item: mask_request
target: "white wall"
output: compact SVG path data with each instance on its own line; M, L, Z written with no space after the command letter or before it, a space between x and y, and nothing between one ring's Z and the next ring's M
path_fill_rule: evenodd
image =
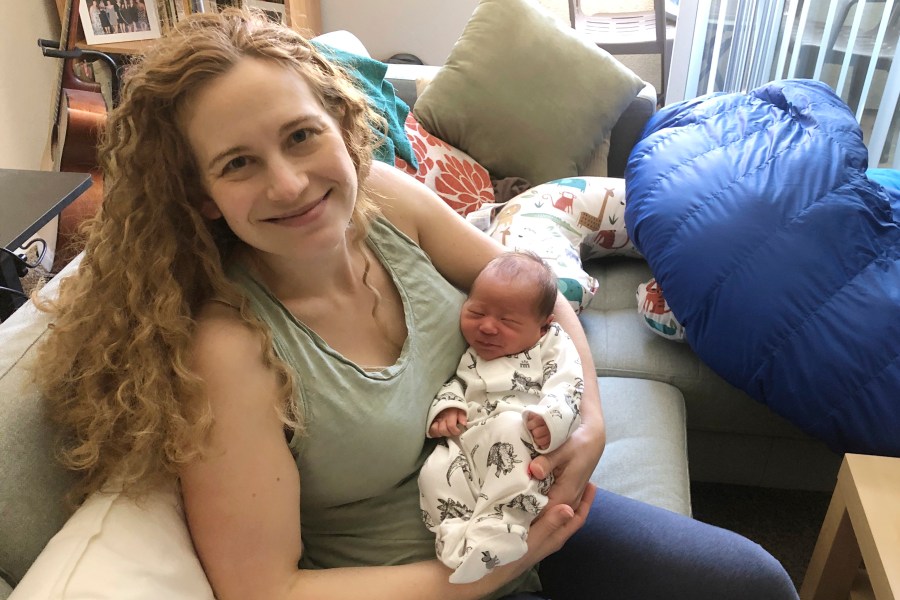
M59 60L44 58L37 44L37 38L59 39L60 32L59 19L54 0L34 0L20 1L0 0L0 93L0 168L39 169L47 143L50 124L50 105L59 70Z
M397 53L403 52L415 54L426 64L443 65L454 43L461 33L478 0L321 0L321 6L324 31L347 30L355 34L363 43L374 58L384 60Z

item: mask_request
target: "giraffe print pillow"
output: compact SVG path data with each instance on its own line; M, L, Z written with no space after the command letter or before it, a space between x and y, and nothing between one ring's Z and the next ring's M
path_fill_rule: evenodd
M509 248L531 250L539 255L550 264L559 279L560 288L577 313L582 311L597 290L597 281L582 269L582 261L611 255L640 256L625 231L625 180L612 177L567 177L536 186L509 200L496 215L487 231L493 237Z
M511 249L525 249L535 251L552 266L559 280L561 289L576 311L580 312L589 302L597 288L597 282L582 269L582 260L612 255L640 256L632 244L625 230L623 216L625 201L623 179L602 177L572 177L541 184L509 200L494 218L487 233Z
M580 249L582 259L587 260L609 256L641 257L631 240L626 230L624 218L625 206L625 180L620 178L600 177L578 177L562 180L573 190L559 190L561 197L565 191L575 197L570 200L573 209L577 211L577 224L584 234Z

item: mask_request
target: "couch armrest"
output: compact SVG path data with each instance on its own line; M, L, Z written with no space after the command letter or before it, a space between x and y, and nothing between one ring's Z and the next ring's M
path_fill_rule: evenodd
M394 86L395 94L405 102L412 108L415 103L417 97L416 80L420 78L425 78L430 80L440 70L441 66L400 64L388 63L385 78Z
M644 127L649 119L656 112L657 96L655 88L648 82L622 114L611 132L610 145L610 150L608 158L608 177L624 177L626 163L632 149L639 139Z
M650 84L645 82L645 85L621 116L612 130L608 163L608 177L623 177L626 163L632 148L638 140L647 121L656 109L656 89ZM412 108L416 100L416 79L421 78L432 78L441 67L425 65L388 64L386 79L394 86L396 95L403 100Z

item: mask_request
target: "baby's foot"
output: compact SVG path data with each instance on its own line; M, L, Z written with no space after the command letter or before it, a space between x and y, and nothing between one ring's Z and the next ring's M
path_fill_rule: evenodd
M461 562L449 579L450 583L470 583L480 579L496 567L512 562L522 557L527 552L527 531L523 526L512 524L504 524L499 527L493 528L489 531L470 531L469 546ZM474 533L479 534L473 539L470 535Z
M442 522L435 528L436 540L435 546L437 558L449 568L456 569L464 559L466 548L466 537L468 521L460 518L449 518Z

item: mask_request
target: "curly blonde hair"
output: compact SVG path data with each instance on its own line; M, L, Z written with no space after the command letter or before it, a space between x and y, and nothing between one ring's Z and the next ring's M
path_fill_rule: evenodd
M274 354L269 329L253 316L243 295L225 276L223 264L240 242L223 222L203 219L198 208L205 195L180 116L200 88L247 57L273 61L302 75L342 129L345 144L357 171L360 189L351 221L355 243L362 244L377 210L362 185L370 169L376 139L372 128L384 126L345 70L325 60L301 34L268 21L259 13L230 9L217 14L197 14L181 22L125 73L119 105L110 113L100 148L100 161L104 174L104 199L99 214L86 225L87 243L77 275L62 281L59 298L44 308L55 313L54 324L41 350L39 379L49 416L61 429L60 457L64 465L82 475L71 497L76 504L114 478L124 491L137 494L176 476L182 465L201 456L213 420L201 380L191 371L191 349L198 311L213 298L239 309L240 318L258 332L266 361L282 383L281 420L297 429L301 424L293 400L296 387L289 369Z

